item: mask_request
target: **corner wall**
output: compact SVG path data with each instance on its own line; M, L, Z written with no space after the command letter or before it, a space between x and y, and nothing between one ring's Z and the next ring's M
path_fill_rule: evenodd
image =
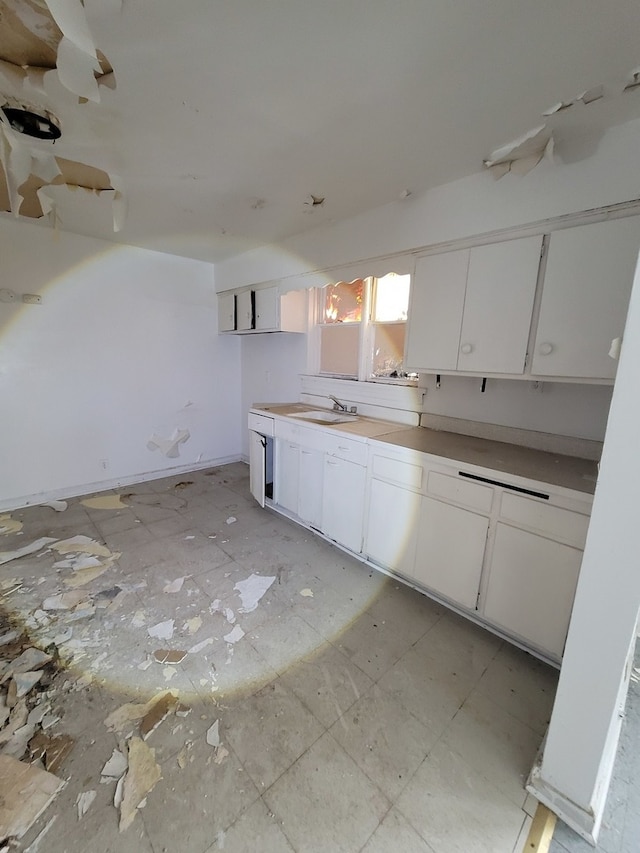
M0 303L0 452L3 458L0 485L0 506L11 507L46 496L76 494L164 474L168 471L237 458L241 452L240 411L240 347L237 339L217 335L217 309L212 265L171 255L112 244L2 217L0 221L0 247L2 258L2 286L17 292L15 304ZM177 428L190 430L190 439L180 446L177 459L146 448L152 433L169 439ZM40 294L42 305L23 305L22 293Z

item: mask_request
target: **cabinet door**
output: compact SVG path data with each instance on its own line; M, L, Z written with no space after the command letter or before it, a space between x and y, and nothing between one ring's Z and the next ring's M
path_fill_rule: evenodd
M563 652L583 551L500 522L497 526L483 615L494 624L521 638L531 645L559 660Z
M299 479L298 516L312 527L320 529L322 522L322 505L324 462L324 454L320 451L302 447L300 451L299 464Z
M385 567L411 577L414 572L416 537L421 498L419 494L383 481L373 479L370 485L368 510L363 550L371 560Z
M265 437L250 429L249 434L250 477L250 490L252 495L263 508L265 504L266 464L266 441Z
M219 294L218 299L218 328L219 332L234 331L236 319L236 295L232 292Z
M276 440L276 447L275 500L278 505L297 515L298 511L299 490L298 486L299 480L299 445L284 439Z
M254 327L254 291L243 291L237 294L236 309L236 330L243 331L252 330Z
M362 544L363 518L366 471L365 467L325 454L323 489L322 533L356 553L361 552Z
M456 370L470 250L462 250L417 259L414 278L412 284L408 319L406 363L409 370Z
M470 610L475 609L478 594L489 522L488 518L431 498L422 497L413 577L426 587Z
M542 235L471 248L457 367L458 370L485 373L499 373L522 374L524 370L542 245Z
M255 291L255 329L263 331L270 330L275 330L279 328L278 313L278 289L275 285L274 287L263 288Z
M624 325L640 244L640 216L570 228L551 234L531 372L537 375L611 379L615 376L617 361L608 355L613 340L623 335Z

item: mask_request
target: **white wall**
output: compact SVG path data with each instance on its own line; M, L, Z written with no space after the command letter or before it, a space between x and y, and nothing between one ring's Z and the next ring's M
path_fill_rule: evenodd
M212 265L205 263L63 233L6 217L0 220L0 251L2 259L2 286L18 293L39 293L42 305L0 304L0 451L3 460L0 481L0 505L13 506L42 494L82 493L89 486L136 478L182 466L237 457L241 451L240 408L240 345L237 339L216 335L217 314ZM189 429L191 437L174 460L146 447L152 432L167 437L177 428Z
M612 391L610 386L544 382L534 391L534 383L527 381L488 379L485 392L481 394L481 379L442 375L440 389L435 388L435 377L429 376L425 379L427 390L424 407L426 413L559 435L602 441L604 437Z
M306 356L307 334L275 333L271 334L247 335L242 337L242 402L243 454L248 455L248 433L246 429L246 415L249 409L254 403L265 402L289 402L300 398L300 374L306 372Z

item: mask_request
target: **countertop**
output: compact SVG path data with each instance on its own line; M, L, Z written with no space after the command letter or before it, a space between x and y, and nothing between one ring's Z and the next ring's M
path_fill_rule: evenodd
M454 461L524 478L541 483L568 489L587 494L594 494L597 477L597 463L594 461L532 449L524 446L421 427L409 427L405 425L366 417L358 416L357 421L335 424L314 424L302 419L296 419L300 425L313 426L340 432L365 439L370 438L383 443L413 450L450 461ZM252 410L279 416L286 416L319 408L300 403L284 404L254 404Z

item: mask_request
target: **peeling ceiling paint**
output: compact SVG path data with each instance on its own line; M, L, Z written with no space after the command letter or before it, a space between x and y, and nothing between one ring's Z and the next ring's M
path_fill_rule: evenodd
M461 5L444 0L353 3L245 0L221 6L206 0L180 4L163 0L0 0L0 93L51 110L60 120L63 136L55 144L55 156L99 169L110 177L111 191L72 193L59 184L42 185L34 192L55 207L58 226L69 231L211 261L388 203L399 203L407 186L413 194L481 170L507 140L517 141L544 124L554 142L554 160L560 163L590 154L607 127L640 117L640 4L635 0L579 0L524 2L493 0ZM23 176L27 156L15 155L20 181L3 191L15 200L29 175ZM52 152L51 143L35 141L28 150L33 160ZM511 160L521 172L540 154L539 150ZM313 205L309 189L325 200Z

